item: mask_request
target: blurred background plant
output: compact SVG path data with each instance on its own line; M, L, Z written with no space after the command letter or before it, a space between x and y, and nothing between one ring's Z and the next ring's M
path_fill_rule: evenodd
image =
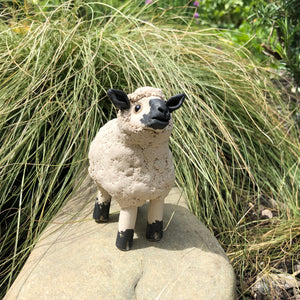
M300 1L296 0L213 0L188 1L182 0L180 1L147 1L144 3L165 9L173 13L176 9L178 15L185 16L189 16L195 19L195 23L202 27L214 27L220 29L230 29L225 34L230 37L234 42L242 45L246 45L249 50L262 60L267 60L263 53L275 59L272 66L282 69L286 69L291 77L295 80L295 84L299 86L300 82L300 21Z
M247 18L251 23L254 31L256 32L259 28L264 29L268 29L265 33L268 37L265 35L261 40L263 49L286 67L290 74L294 79L296 84L300 86L300 5L300 1L296 0L275 0L268 3L257 3L255 9L252 11L252 15Z
M188 95L184 108L176 116L171 145L176 164L177 183L184 191L191 210L215 234L230 258L238 277L238 297L254 297L252 287L259 275L282 269L297 275L296 266L300 259L299 242L300 235L299 194L300 183L299 154L299 100L296 88L293 93L283 85L274 56L263 59L261 43L265 41L266 47L284 57L279 48L275 48L277 37L276 17L263 31L263 20L259 18L254 1L249 1L249 5L220 1L212 4L231 12L217 17L211 13L204 19L204 1L185 2L181 1L109 1L103 2L79 1L21 1L2 1L0 11L0 272L0 298L4 295L22 267L40 234L62 205L75 192L87 163L87 153L90 142L101 125L115 115L105 96L106 90L114 86L129 92L140 86L151 85L163 88L167 96L181 91ZM263 210L269 211L267 218ZM256 37L250 30L256 30ZM258 45L254 52L252 45Z

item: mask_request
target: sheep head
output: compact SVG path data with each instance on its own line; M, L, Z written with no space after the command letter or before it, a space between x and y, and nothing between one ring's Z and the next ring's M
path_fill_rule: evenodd
M171 118L171 113L177 109L180 108L184 100L185 96L184 94L178 94L165 101L164 96L161 90L153 87L144 87L137 89L134 93L127 95L123 90L110 89L107 93L110 99L116 108L120 110L120 115L128 120L133 127L141 129L147 129L156 131L160 131L164 129L170 124Z

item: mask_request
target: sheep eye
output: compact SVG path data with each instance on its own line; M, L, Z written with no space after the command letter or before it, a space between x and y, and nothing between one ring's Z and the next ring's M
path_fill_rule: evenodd
M136 111L134 112L138 112L141 108L141 105L139 104L137 104L134 109Z

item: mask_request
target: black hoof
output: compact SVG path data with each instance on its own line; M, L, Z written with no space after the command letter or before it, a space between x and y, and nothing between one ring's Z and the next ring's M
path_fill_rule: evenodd
M150 241L160 241L163 236L163 221L160 221L156 220L155 222L151 224L147 223L146 234L146 238Z
M97 223L108 222L109 218L110 201L101 203L99 205L98 200L97 198L95 204L95 205L93 213L93 217Z
M134 230L132 229L127 229L127 230L119 232L118 233L116 241L116 245L119 250L126 251L130 250L132 246Z

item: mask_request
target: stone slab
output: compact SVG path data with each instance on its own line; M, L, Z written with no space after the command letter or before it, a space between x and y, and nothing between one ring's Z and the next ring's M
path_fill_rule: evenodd
M225 300L234 299L235 291L235 275L226 255L218 242L207 228L193 215L188 210L184 199L178 189L174 188L166 199L164 221L166 227L163 239L155 243L147 241L145 237L147 204L139 209L132 250L127 252L120 251L115 246L119 208L117 203L112 202L110 220L108 224L96 224L92 218L92 212L96 190L91 180L87 177L81 186L78 192L62 209L42 235L19 275L4 299L8 300L51 299L139 299L182 299Z

